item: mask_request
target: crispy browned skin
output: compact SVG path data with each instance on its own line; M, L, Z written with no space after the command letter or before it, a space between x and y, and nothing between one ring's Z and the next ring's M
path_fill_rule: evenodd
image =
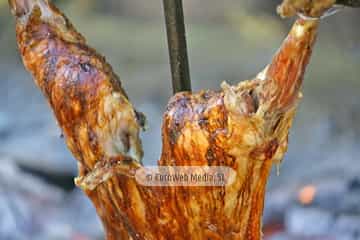
M138 134L141 124L118 79L103 57L87 46L85 40L56 8L45 0L10 0L13 12L17 17L17 39L24 63L47 98L65 135L67 144L79 163L79 177L76 182L92 200L103 222L108 240L133 239L149 239L153 240L172 239L252 239L257 240L261 238L261 220L267 179L272 165L280 162L287 148L289 131L298 101L304 72L309 60L315 39L318 22L298 20L268 67L253 80L242 82L236 86L222 85L222 91L204 91L194 94L181 92L172 98L165 113L162 131L163 150L159 162L160 166L229 166L238 173L235 183L226 187L145 187L138 184L132 176L142 153Z
M33 74L36 83L48 100L64 133L68 147L80 162L82 168L86 171L90 171L98 161L108 161L119 160L130 157L140 162L142 155L141 144L138 135L140 126L136 120L136 113L122 88L119 79L113 72L111 67L102 56L86 45L86 41L73 27L66 17L55 7L44 0L38 1L19 1L27 4L27 8L32 9L28 14L18 18L17 25L17 38L26 68Z

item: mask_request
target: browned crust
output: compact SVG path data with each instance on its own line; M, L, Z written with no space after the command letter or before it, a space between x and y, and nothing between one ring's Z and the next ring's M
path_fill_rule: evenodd
M67 145L79 162L79 177L76 181L93 202L103 222L108 240L133 239L200 239L261 239L261 220L267 179L273 163L279 163L287 150L288 134L294 115L305 68L309 61L316 33L317 22L298 20L268 68L254 80L243 82L234 87L224 84L221 91L203 91L199 93L179 93L171 99L163 118L162 136L163 148L159 166L229 166L237 172L237 178L234 184L224 187L145 187L138 184L132 176L139 164L131 156L120 153L114 156L109 153L104 142L114 129L120 128L122 148L128 149L133 145L136 153L141 153L141 147L138 133L140 126L134 110L121 86L119 79L105 59L88 46L83 38L54 6L50 5L51 18L43 19L41 9L36 7L26 20L17 19L17 39L24 63L50 104L66 138ZM61 19L67 21L64 26Z

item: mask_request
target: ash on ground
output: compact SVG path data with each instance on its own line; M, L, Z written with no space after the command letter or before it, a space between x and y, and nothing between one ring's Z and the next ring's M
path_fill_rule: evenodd
M101 224L91 203L81 191L75 190L67 192L56 187L52 186L37 178L20 170L11 160L2 158L0 172L0 240L48 240L52 239L61 240L90 240L103 239L103 233Z
M329 181L325 181L301 187L298 191L294 191L297 187L293 187L287 191L283 189L277 192L275 191L268 194L264 221L267 240L360 240L360 178L354 177L347 180Z

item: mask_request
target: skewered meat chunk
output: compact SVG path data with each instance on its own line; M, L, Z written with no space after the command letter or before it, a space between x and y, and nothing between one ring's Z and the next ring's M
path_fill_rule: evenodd
M143 124L143 116L134 109L120 83L119 79L105 59L87 44L83 36L77 32L67 18L49 0L8 0L16 20L17 40L24 64L47 99L64 133L67 144L79 163L79 176L76 181L93 202L103 222L108 240L133 239L199 239L261 239L261 220L267 179L272 165L280 163L287 149L289 132L301 94L300 90L305 70L310 58L317 31L318 21L298 19L281 47L265 70L252 80L242 82L234 87L224 83L221 91L202 91L194 94L187 92L177 94L171 99L164 117L162 130L163 146L159 166L225 166L234 169L237 173L235 182L230 186L196 187L150 187L139 184L134 177L135 171L141 166L142 151L139 132Z

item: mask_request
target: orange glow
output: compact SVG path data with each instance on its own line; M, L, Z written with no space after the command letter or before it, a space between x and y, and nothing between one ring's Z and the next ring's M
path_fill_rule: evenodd
M308 186L303 187L300 191L298 195L298 199L301 204L306 205L310 205L313 201L315 197L316 193L316 187L312 185L308 185Z

